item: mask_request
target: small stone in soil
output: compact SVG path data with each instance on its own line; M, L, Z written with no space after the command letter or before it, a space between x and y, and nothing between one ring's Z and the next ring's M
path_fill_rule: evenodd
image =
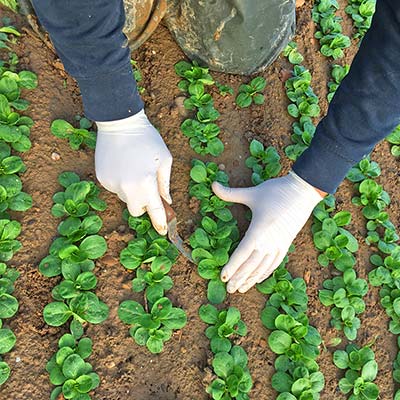
M60 160L61 157L60 154L59 154L55 152L54 151L51 155L51 159L54 161L56 161Z

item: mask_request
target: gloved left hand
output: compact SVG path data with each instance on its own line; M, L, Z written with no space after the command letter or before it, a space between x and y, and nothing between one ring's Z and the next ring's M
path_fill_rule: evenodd
M132 116L121 120L102 122L96 122L98 129L95 155L96 173L98 179L103 186L110 191L117 194L121 200L127 203L128 209L132 216L139 216L146 212L148 213L155 229L164 236L167 232L167 226L166 213L161 198L171 205L172 200L169 193L169 186L172 162L172 157L161 136L148 119L143 110Z
M221 272L221 281L228 282L227 291L231 293L237 291L244 293L254 285L263 281L279 266L286 254L290 245L309 217L313 209L323 198L322 192L313 187L292 171L286 176L269 180L257 186L248 188L234 188L225 187L214 181L213 189L217 196L226 201L239 203L247 205L252 210L252 221L244 237Z

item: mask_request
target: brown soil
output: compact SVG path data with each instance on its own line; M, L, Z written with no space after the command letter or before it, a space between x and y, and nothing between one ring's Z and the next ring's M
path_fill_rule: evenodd
M51 216L52 196L58 189L57 176L62 171L73 170L85 178L94 179L93 155L91 151L72 152L67 143L52 136L48 127L54 118L63 118L72 121L75 114L82 113L79 91L73 79L67 76L55 54L35 36L24 34L15 49L21 59L21 66L36 72L39 77L39 88L24 95L32 104L29 111L35 122L32 132L33 147L23 158L28 168L23 177L25 190L33 196L34 206L20 218L23 227L22 242L24 247L13 259L21 274L14 291L20 302L20 312L9 324L18 337L16 348L5 357L12 369L12 376L0 391L0 400L40 400L48 398L51 388L44 366L55 350L62 330L46 326L42 317L42 309L51 299L51 290L57 281L43 277L38 271L38 263L46 255L59 221ZM99 400L173 400L201 400L207 398L205 391L209 353L207 340L203 334L205 326L197 316L199 306L206 301L204 281L197 276L195 266L180 258L172 273L175 285L169 296L187 311L189 321L187 326L168 343L160 356L151 355L145 348L137 346L128 335L127 327L117 318L117 306L124 299L140 299L140 295L133 294L130 289L131 274L118 263L119 253L131 236L121 219L123 205L113 194L103 192L109 206L103 214L104 226L103 233L108 240L109 252L97 264L98 294L111 308L110 318L99 326L91 326L87 333L94 341L94 353L90 360L103 381L93 397ZM183 117L174 99L180 96L173 67L183 56L166 28L160 25L153 37L132 55L138 61L144 77L146 110L151 120L160 130L174 157L172 181L172 194L180 223L180 230L185 238L193 231L197 219L195 203L190 203L187 191L191 158L196 157L178 129ZM289 66L283 58L279 58L263 74L268 82L265 105L239 111L235 106L233 97L223 98L215 93L216 108L222 113L219 121L226 150L216 162L224 164L233 186L250 185L250 174L244 165L250 139L256 138L280 149L285 172L291 167L281 150L288 144L292 120L286 112L287 101L281 80ZM244 295L231 295L227 303L239 307L250 332L242 342L249 355L249 365L255 384L250 395L252 399L266 400L277 397L270 385L274 356L265 343L269 332L261 325L259 315L266 299L254 289ZM388 319L379 303L378 290L371 288L366 298L367 308L363 315L358 344L364 344L376 338L374 348L379 366L378 383L381 389L381 399L387 400L393 397L391 364L396 354L395 339L387 330ZM318 290L331 272L317 264L308 224L296 240L296 252L292 255L288 268L295 276L305 277L308 282L309 316L312 323L318 328L326 342L338 334L329 327L329 312L317 299ZM298 11L298 27L296 41L305 57L305 64L313 73L313 86L321 101L322 111L326 111L326 86L330 64L318 51L318 44L313 37L314 27L310 17L311 3L307 1ZM382 142L372 156L383 168L381 181L393 200L390 211L393 220L398 224L400 213L400 188L398 184L398 164L389 154L388 144ZM346 398L336 388L341 374L332 363L332 348L322 352L319 362L327 382L321 396L322 400ZM351 205L352 186L345 182L337 192L338 208L352 210L353 218L351 230L361 242L365 233L364 222L359 210ZM368 261L370 249L362 243L358 256L357 271L364 278L370 268ZM236 89L245 78L215 73L214 77L221 83L228 83ZM358 47L354 44L346 53L346 62L350 63ZM242 230L246 227L243 209L238 207L237 212ZM351 23L344 14L345 33L350 33ZM60 155L59 161L52 158L54 151ZM19 18L16 26L27 26ZM10 14L0 8L0 15Z

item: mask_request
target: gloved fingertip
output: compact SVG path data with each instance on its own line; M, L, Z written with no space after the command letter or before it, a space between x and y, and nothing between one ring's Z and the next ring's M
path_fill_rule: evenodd
M172 198L170 194L168 193L164 193L166 194L162 195L163 199L170 205L172 204Z
M164 236L166 235L168 231L168 227L164 225L162 226L155 226L156 231L161 235Z
M223 185L216 181L214 181L211 186L214 193L218 195L224 192L225 187Z
M228 283L226 288L228 293L232 294L236 292L237 289L236 284L233 284L230 282Z

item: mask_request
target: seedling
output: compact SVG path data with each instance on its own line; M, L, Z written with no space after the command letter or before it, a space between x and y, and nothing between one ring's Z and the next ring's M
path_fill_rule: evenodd
M232 348L232 344L229 338L234 335L243 336L247 335L247 327L241 319L240 311L234 307L230 307L226 310L218 311L215 307L210 304L206 305L202 305L199 310L199 315L202 321L210 325L206 330L206 336L210 339L211 349L214 354L221 352L229 352Z
M353 167L351 168L346 177L350 181L355 183L360 182L368 178L372 178L373 179L381 175L381 170L378 164L374 161L370 161L370 157L366 157Z
M171 269L172 265L172 261L166 256L159 256L154 258L149 268L145 265L137 269L136 274L136 278L132 280L132 288L134 292L140 292L145 290L146 297L150 303L154 303L159 299L164 296L164 292L170 290L173 285L172 279L167 275Z
M196 120L192 119L186 119L181 126L181 130L184 134L186 136L190 138L190 145L196 153L201 154L210 154L214 156L218 156L224 151L224 146L221 140L217 137L220 132L220 128L216 124L212 123L202 123Z
M391 152L393 156L398 157L400 156L400 125L398 125L393 131L386 139L390 144L392 144L391 148Z
M320 51L324 56L336 59L343 57L343 49L347 48L351 45L350 38L347 36L342 34L342 29L341 24L342 18L336 16L336 12L339 8L337 0L317 0L314 6L312 14L313 21L317 24L320 30L316 32L315 36L320 42L321 47Z
M332 67L331 75L334 81L328 82L328 86L329 92L327 96L328 102L331 102L332 99L341 82L348 73L350 69L350 66L348 65L343 66L335 64Z
M227 399L241 399L245 400L249 398L247 394L252 388L252 380L247 366L248 358L244 350L239 346L233 346L229 354L228 352L220 352L215 355L212 364L214 372L218 377L207 387L207 393L209 393L214 400Z
M210 94L206 93L205 90L204 84L198 81L190 83L188 87L188 92L190 97L185 100L184 103L185 108L190 110L194 110L201 107L208 106L213 106L213 100Z
M133 74L136 82L139 83L142 81L142 74L139 68L137 61L131 59L130 62L133 70ZM139 85L137 87L139 93L142 94L144 93L145 89L145 88Z
M372 18L375 12L376 0L348 0L349 5L345 8L345 12L350 15L353 20L354 26L357 32L354 34L354 38L362 39L370 27L371 26Z
M351 219L350 213L346 211L340 211L331 218L327 217L322 220L316 221L313 226L313 239L315 246L321 253L318 257L319 264L326 268L331 261L336 268L342 272L349 268L353 267L355 263L355 257L351 254L358 250L358 242L350 232L342 228L350 223Z
M209 72L208 68L200 67L197 62L193 61L193 63L191 64L185 61L181 61L174 65L176 74L184 79L179 82L178 87L183 91L188 92L190 84L197 83L204 85L213 85L214 83L213 79Z
M365 399L374 400L379 398L379 387L373 382L375 379L377 374L378 368L373 351L367 346L360 349L355 344L351 344L346 347L346 351L342 350L335 351L333 358L335 365L340 369L346 370L345 377L339 380L339 387L342 393L346 394L351 393L351 398L358 400Z
M89 130L93 124L87 119L83 117L79 122L79 128L74 128L71 124L66 121L61 119L57 119L53 121L50 128L53 135L59 138L64 139L68 139L71 149L75 150L79 150L82 144L87 146L92 149L94 149L96 144L96 132Z
M373 220L379 218L381 212L389 205L390 201L389 196L387 192L383 190L382 186L377 183L371 179L364 179L360 184L358 188L360 195L359 197L353 197L352 202L357 205L362 205L363 207L362 213L366 219Z
M334 306L331 310L331 324L335 329L342 330L349 340L355 340L357 336L357 331L360 326L360 319L355 316L365 311L365 304L362 298L367 294L368 290L367 282L363 279L357 279L355 271L352 268L344 272L343 277L338 276L330 280L325 280L323 284L324 290L320 290L319 297L322 304L328 307Z
M172 279L167 275L170 271L178 256L178 250L165 237L160 235L154 230L148 216L140 217L133 217L126 213L125 215L129 225L136 233L136 238L128 243L127 247L122 250L120 257L121 263L129 270L136 270L136 276L132 281L132 288L134 292L145 291L146 301L146 311L140 303L129 300L122 302L119 307L118 314L121 320L131 326L130 334L137 344L147 347L151 353L161 353L164 343L170 339L174 330L181 329L186 323L186 314L181 308L173 307L170 300L164 296L166 291L172 288L173 284ZM147 307L150 307L150 312L147 312Z
M12 43L16 41L11 37L11 38L7 35L13 35L18 38L21 34L12 26L2 26L4 27L0 27L0 49L5 49L10 50L9 45L8 47L7 42L11 42ZM10 4L12 4L11 1Z
M236 98L236 103L239 107L243 108L247 108L253 103L257 105L264 104L265 98L262 92L266 86L266 82L265 78L261 77L253 78L249 84L244 84L240 85L238 90L239 92Z
M224 96L233 95L234 93L234 91L232 87L228 85L221 84L217 82L215 82L216 85L219 90L220 95L226 97Z
M118 314L121 320L125 323L131 325L130 334L138 345L146 346L150 352L157 354L163 350L163 344L171 338L173 330L177 330L183 328L187 321L185 312L179 308L173 307L171 302L167 297L162 297L154 303L149 313L146 312L141 304L134 301L128 300L121 303L118 310Z
M318 104L318 98L311 89L311 73L301 65L295 65L293 71L293 76L285 81L286 93L292 103L287 108L289 115L295 118L299 118L300 116L311 117L317 117L320 113L320 108Z
M57 387L53 389L50 398L52 400L57 400L61 394L65 399L90 399L89 392L97 388L100 382L99 376L92 370L92 365L85 360L92 354L92 341L88 338L81 338L68 333L62 336L58 343L59 349L47 363L46 369L49 374L51 383Z
M291 140L293 144L289 145L285 148L285 153L287 157L291 160L295 161L304 151L310 144L315 132L316 128L312 121L310 117L306 116L302 116L300 119L292 124L293 132L291 136Z
M296 43L292 41L286 47L283 51L283 55L288 58L289 62L294 65L300 64L304 61L304 57L298 52Z
M250 152L251 156L246 159L246 167L253 169L252 178L252 182L255 186L271 178L276 177L279 173L281 169L280 161L280 157L278 153L275 148L271 146L265 149L263 144L257 140L253 140L250 144Z
M143 264L148 264L153 262L158 257L166 257L171 263L175 263L178 256L178 252L175 246L170 243L165 237L158 234L152 226L148 216L136 218L138 217L127 216L129 227L136 232L136 239L129 242L127 247L121 251L120 260L122 265L129 270L135 270Z

